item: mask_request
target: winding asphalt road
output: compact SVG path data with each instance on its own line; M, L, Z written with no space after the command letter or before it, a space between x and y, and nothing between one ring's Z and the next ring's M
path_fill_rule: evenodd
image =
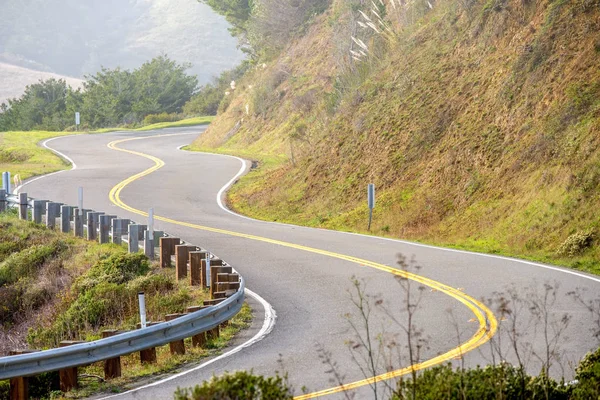
M352 303L353 279L360 281L373 304L370 327L376 351L379 337L397 344L385 348L378 374L389 372L384 378L403 373L410 364L406 349L407 340L401 326L406 326L405 293L401 287L410 284L412 302L420 299L412 322L425 340L417 358L422 367L445 361L472 366L498 361L498 354L492 355L492 348L499 348L509 361L516 362L515 354L510 349L510 333L515 319L522 346L520 354L531 372L538 373L546 353L545 331L553 338L563 313L569 313L571 320L556 341L556 352L562 357L552 361L552 375L572 377L572 364L598 345L591 332L599 323L567 293L578 289L586 302L599 297L600 279L573 271L527 262L366 236L257 221L233 214L219 205L218 193L245 168L242 161L233 157L181 151L180 147L191 142L205 128L195 127L145 132L120 132L59 138L47 142L47 146L69 157L76 165L75 169L28 181L21 191L32 197L77 204L77 187L84 187L84 207L140 221L145 220L136 210L146 211L152 207L159 218L154 227L208 249L234 266L247 279L247 286L272 306L277 316L269 334L261 335L260 328L267 329L274 316L264 304L249 296L255 315L253 327L234 341L232 347L241 346L250 338L262 339L206 366L114 397L124 398L171 398L176 387L189 387L222 372L243 369L269 375L286 370L297 394L311 397L343 398L337 382L353 383L371 375L360 370L368 365L353 358L348 344L357 338L348 317L364 332L356 308ZM487 301L497 293L516 292L525 302L542 298L546 282L555 288L556 300L548 308L549 324L538 323L527 304L510 303L513 314L503 315L497 311L497 303ZM399 253L414 259L420 268L409 267L408 282L397 263ZM154 166L155 171L130 180L111 201L109 193L121 182ZM360 398L372 398L372 390L365 381L349 392ZM339 372L339 379L327 371L331 369L323 360L319 348L325 349Z

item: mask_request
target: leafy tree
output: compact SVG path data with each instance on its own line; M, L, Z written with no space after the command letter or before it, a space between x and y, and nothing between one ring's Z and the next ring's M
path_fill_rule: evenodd
M66 99L70 90L64 80L57 80L52 78L45 81L40 80L38 83L27 86L24 95L19 99L12 99L8 100L8 105L4 103L0 109L0 127L4 130L26 130L39 129L62 130L65 126Z
M162 112L170 113L181 112L183 106L192 96L195 92L198 84L198 79L194 76L190 76L186 75L185 70L189 68L189 64L180 65L164 56L160 56L146 63L133 73L135 89L137 97L132 106L133 111L141 117L151 114Z
M239 80L250 68L250 63L247 60L237 67L231 70L223 72L220 77L213 80L213 82L203 86L199 89L198 93L191 98L189 102L184 105L183 112L187 115L216 115L220 104L224 97L226 91L231 90L230 86L231 82Z
M70 89L64 80L51 79L28 86L23 96L19 99L13 99L0 106L0 130L31 130L35 129L54 130L62 130L73 125L75 112L81 111L84 125L94 128L141 122L146 115L161 113L181 113L184 104L195 94L198 83L197 78L186 74L187 64L180 65L165 56L160 56L144 64L134 71L102 68L100 72L86 78L83 91Z
M217 13L224 16L226 19L233 27L229 29L233 36L240 37L245 35L246 31L246 23L250 18L254 4L254 0L197 0L208 5Z

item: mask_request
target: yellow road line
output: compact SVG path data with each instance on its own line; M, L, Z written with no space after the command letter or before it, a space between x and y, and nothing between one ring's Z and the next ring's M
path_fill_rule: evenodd
M457 289L425 277L364 259L268 238L205 226L175 220L155 215L154 218L161 221L200 230L258 241L326 256L343 260L369 267L418 282L453 298L466 306L474 314L479 327L475 334L467 341L459 346L445 353L426 361L370 378L295 397L296 400L304 400L341 392L408 374L414 370L419 370L431 367L451 360L475 349L485 343L496 333L498 325L496 318L490 309L481 302ZM117 147L119 143L158 137L154 136L151 137L141 137L118 140L107 144L111 149L143 157L154 162L154 166L128 178L114 186L109 194L110 201L123 209L142 216L148 216L146 212L134 208L124 203L120 197L122 190L131 183L163 167L165 163L157 157L142 153Z

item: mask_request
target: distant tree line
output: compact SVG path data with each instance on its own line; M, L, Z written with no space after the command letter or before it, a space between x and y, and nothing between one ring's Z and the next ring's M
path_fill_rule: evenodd
M0 131L17 130L53 130L58 131L68 129L74 125L74 117L76 110L82 114L82 124L86 128L99 128L139 123L148 115L160 113L180 113L187 102L197 93L198 85L197 77L185 74L189 65L176 63L165 56L159 56L132 71L119 69L103 69L95 75L87 76L82 90L69 87L64 80L51 79L27 86L24 95L18 99L12 99L0 106Z

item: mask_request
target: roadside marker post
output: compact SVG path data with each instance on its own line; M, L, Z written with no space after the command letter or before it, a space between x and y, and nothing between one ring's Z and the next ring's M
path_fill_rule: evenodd
M80 124L80 112L76 112L75 115L75 120L76 130L77 132Z
M369 184L368 187L368 200L369 214L368 231L370 231L371 227L373 212L373 210L375 206L375 185L373 184Z
M205 275L206 279L205 284L206 282L206 287L210 287L211 286L210 281L211 283L211 266L210 253L208 252L206 252L205 267L206 265L206 273Z
M146 317L145 294L144 292L143 292L139 292L138 295L139 304L140 318L141 327L142 329L146 328L147 324Z
M6 192L6 195L9 195L11 193L10 176L10 172L3 172L2 177L3 183L3 187Z

